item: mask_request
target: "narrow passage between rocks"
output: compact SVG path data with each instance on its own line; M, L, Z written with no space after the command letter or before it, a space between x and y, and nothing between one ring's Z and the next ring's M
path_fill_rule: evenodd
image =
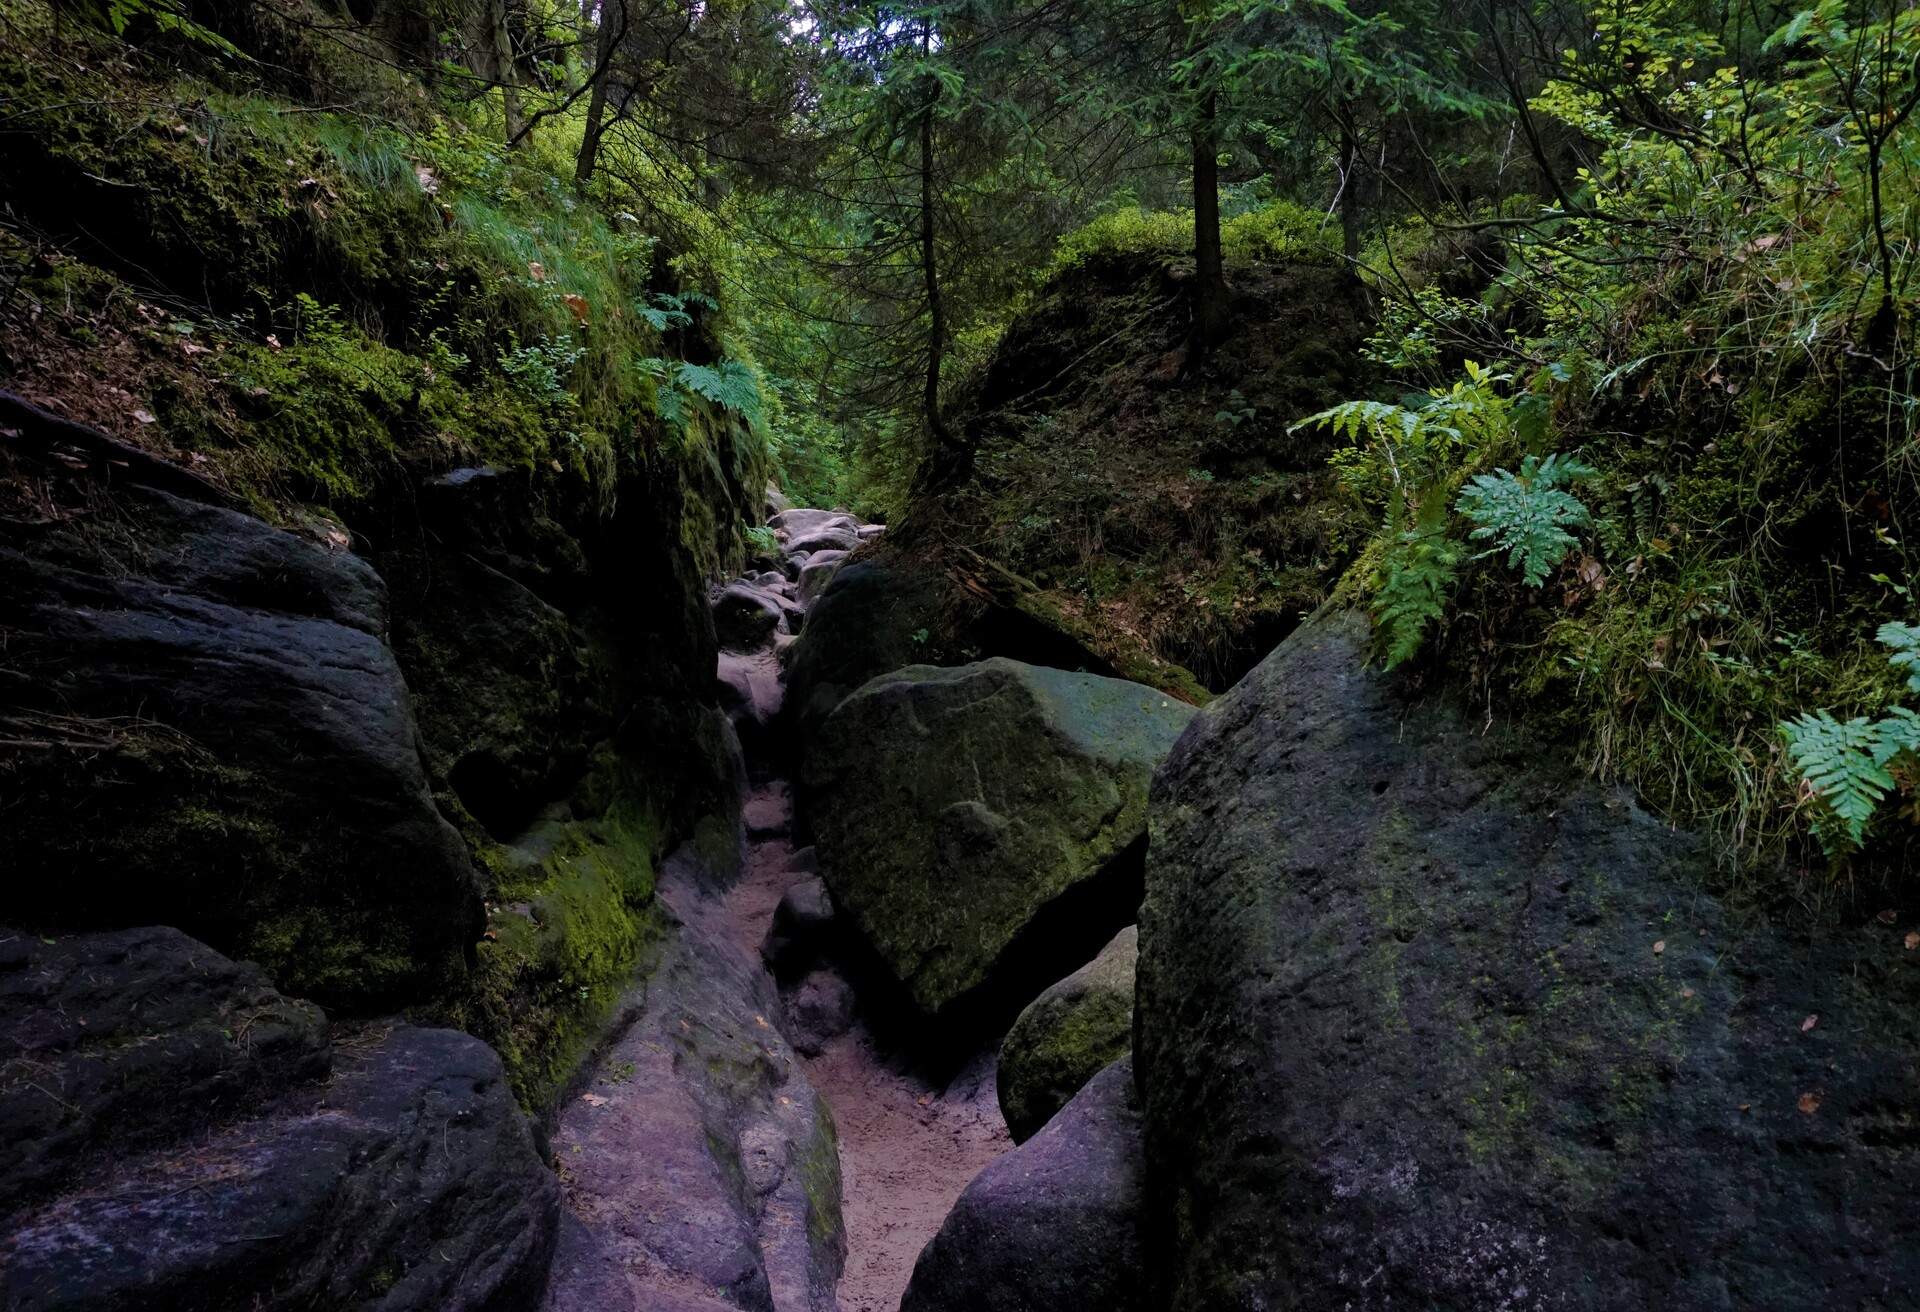
M841 1312L895 1312L919 1256L971 1178L1012 1143L997 1102L991 1046L949 1079L929 1075L871 1026L843 966L802 949L790 951L792 969L782 969L786 1023L809 1080L830 1106L838 1133L848 1257L838 1293ZM777 943L795 928L789 910L823 902L809 848L796 847L793 787L786 773L790 756L771 735L752 731L773 726L781 710L785 675L773 645L751 654L722 654L722 679L738 701L752 784L745 811L749 847L742 877L725 897L719 920L733 944L757 961L771 933ZM802 608L818 595L835 560L797 565L793 581L766 579L763 589Z

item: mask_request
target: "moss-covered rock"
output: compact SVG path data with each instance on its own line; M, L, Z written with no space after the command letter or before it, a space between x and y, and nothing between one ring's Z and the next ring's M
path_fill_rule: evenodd
M1024 1142L1050 1120L1091 1078L1131 1050L1134 980L1138 949L1138 928L1130 926L1114 937L1093 961L1046 990L1022 1012L1001 1044L997 1075L998 1101L1015 1142Z
M1547 743L1487 721L1483 705L1414 697L1406 683L1365 669L1369 621L1353 611L1319 615L1195 722L1157 775L1139 958L1135 1060L1144 1101L1152 1249L1147 1268L1165 1274L1157 1305L1179 1312L1250 1306L1718 1310L1872 1306L1920 1283L1907 1161L1920 1108L1920 965L1898 921L1793 929L1726 905L1705 890L1710 858L1700 844L1587 778Z
M920 1009L945 1013L992 985L1023 1001L1132 919L1149 775L1193 713L1192 708L1143 685L995 659L958 668L914 666L874 679L839 705L806 753L803 801L817 839L820 872L842 913L851 919Z

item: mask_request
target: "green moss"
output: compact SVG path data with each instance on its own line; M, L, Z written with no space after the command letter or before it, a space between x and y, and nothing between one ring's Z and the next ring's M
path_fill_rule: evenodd
M501 1054L517 1097L531 1112L545 1114L568 1083L620 995L635 979L646 952L663 931L652 893L662 834L653 819L635 806L623 803L598 820L561 823L552 848L535 859L495 846L485 857L499 881L489 907L488 935L479 946L477 966L452 1020L492 1043Z

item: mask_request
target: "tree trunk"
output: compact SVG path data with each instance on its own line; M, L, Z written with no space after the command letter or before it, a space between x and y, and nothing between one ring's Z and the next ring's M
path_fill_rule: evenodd
M939 278L936 243L934 111L940 95L939 83L931 78L918 122L920 187L920 250L924 290L929 320L923 399L924 421L934 446L927 479L932 487L949 486L964 477L970 465L970 455L948 426L941 404L941 372L947 336L946 310ZM931 54L931 25L923 20L922 46L923 56Z
M1340 203L1344 253L1350 271L1356 269L1361 247L1361 232L1363 213L1360 181L1357 175L1359 164L1358 140L1350 116L1343 116L1341 121L1340 168L1342 177Z
M1195 236L1195 276L1191 346L1194 356L1202 356L1225 337L1228 324L1229 294L1225 278L1220 229L1217 156L1216 93L1210 89L1200 96L1196 120L1191 134Z
M506 20L506 0L492 0L489 11L494 75L502 90L505 121L505 139L511 145L518 142L524 122L516 76L516 67Z
M614 46L625 30L625 0L607 0L602 7L593 64L586 74L592 81L581 145L577 155L574 182L576 192L584 192L596 167L603 134L608 82Z

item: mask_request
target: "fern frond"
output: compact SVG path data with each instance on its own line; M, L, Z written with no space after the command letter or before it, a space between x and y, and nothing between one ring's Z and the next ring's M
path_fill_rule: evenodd
M1458 546L1443 537L1404 534L1388 553L1377 581L1372 613L1381 639L1384 668L1391 670L1417 654L1429 625L1442 616L1460 554Z
M1860 716L1842 723L1823 710L1801 714L1780 726L1793 764L1816 802L1812 829L1826 852L1837 856L1860 846L1877 805L1897 783L1886 767L1893 759L1920 744L1920 719L1911 713L1876 722Z
M1888 622L1880 626L1876 636L1879 642L1891 650L1890 662L1905 673L1909 691L1920 692L1920 626L1896 622Z
M1569 456L1553 455L1544 459L1528 455L1517 474L1505 469L1475 476L1461 492L1455 507L1478 526L1468 535L1475 540L1493 540L1496 544L1487 554L1506 551L1509 567L1519 569L1528 586L1538 587L1577 543L1568 528L1583 527L1591 521L1587 507L1560 485L1594 477L1598 471Z

